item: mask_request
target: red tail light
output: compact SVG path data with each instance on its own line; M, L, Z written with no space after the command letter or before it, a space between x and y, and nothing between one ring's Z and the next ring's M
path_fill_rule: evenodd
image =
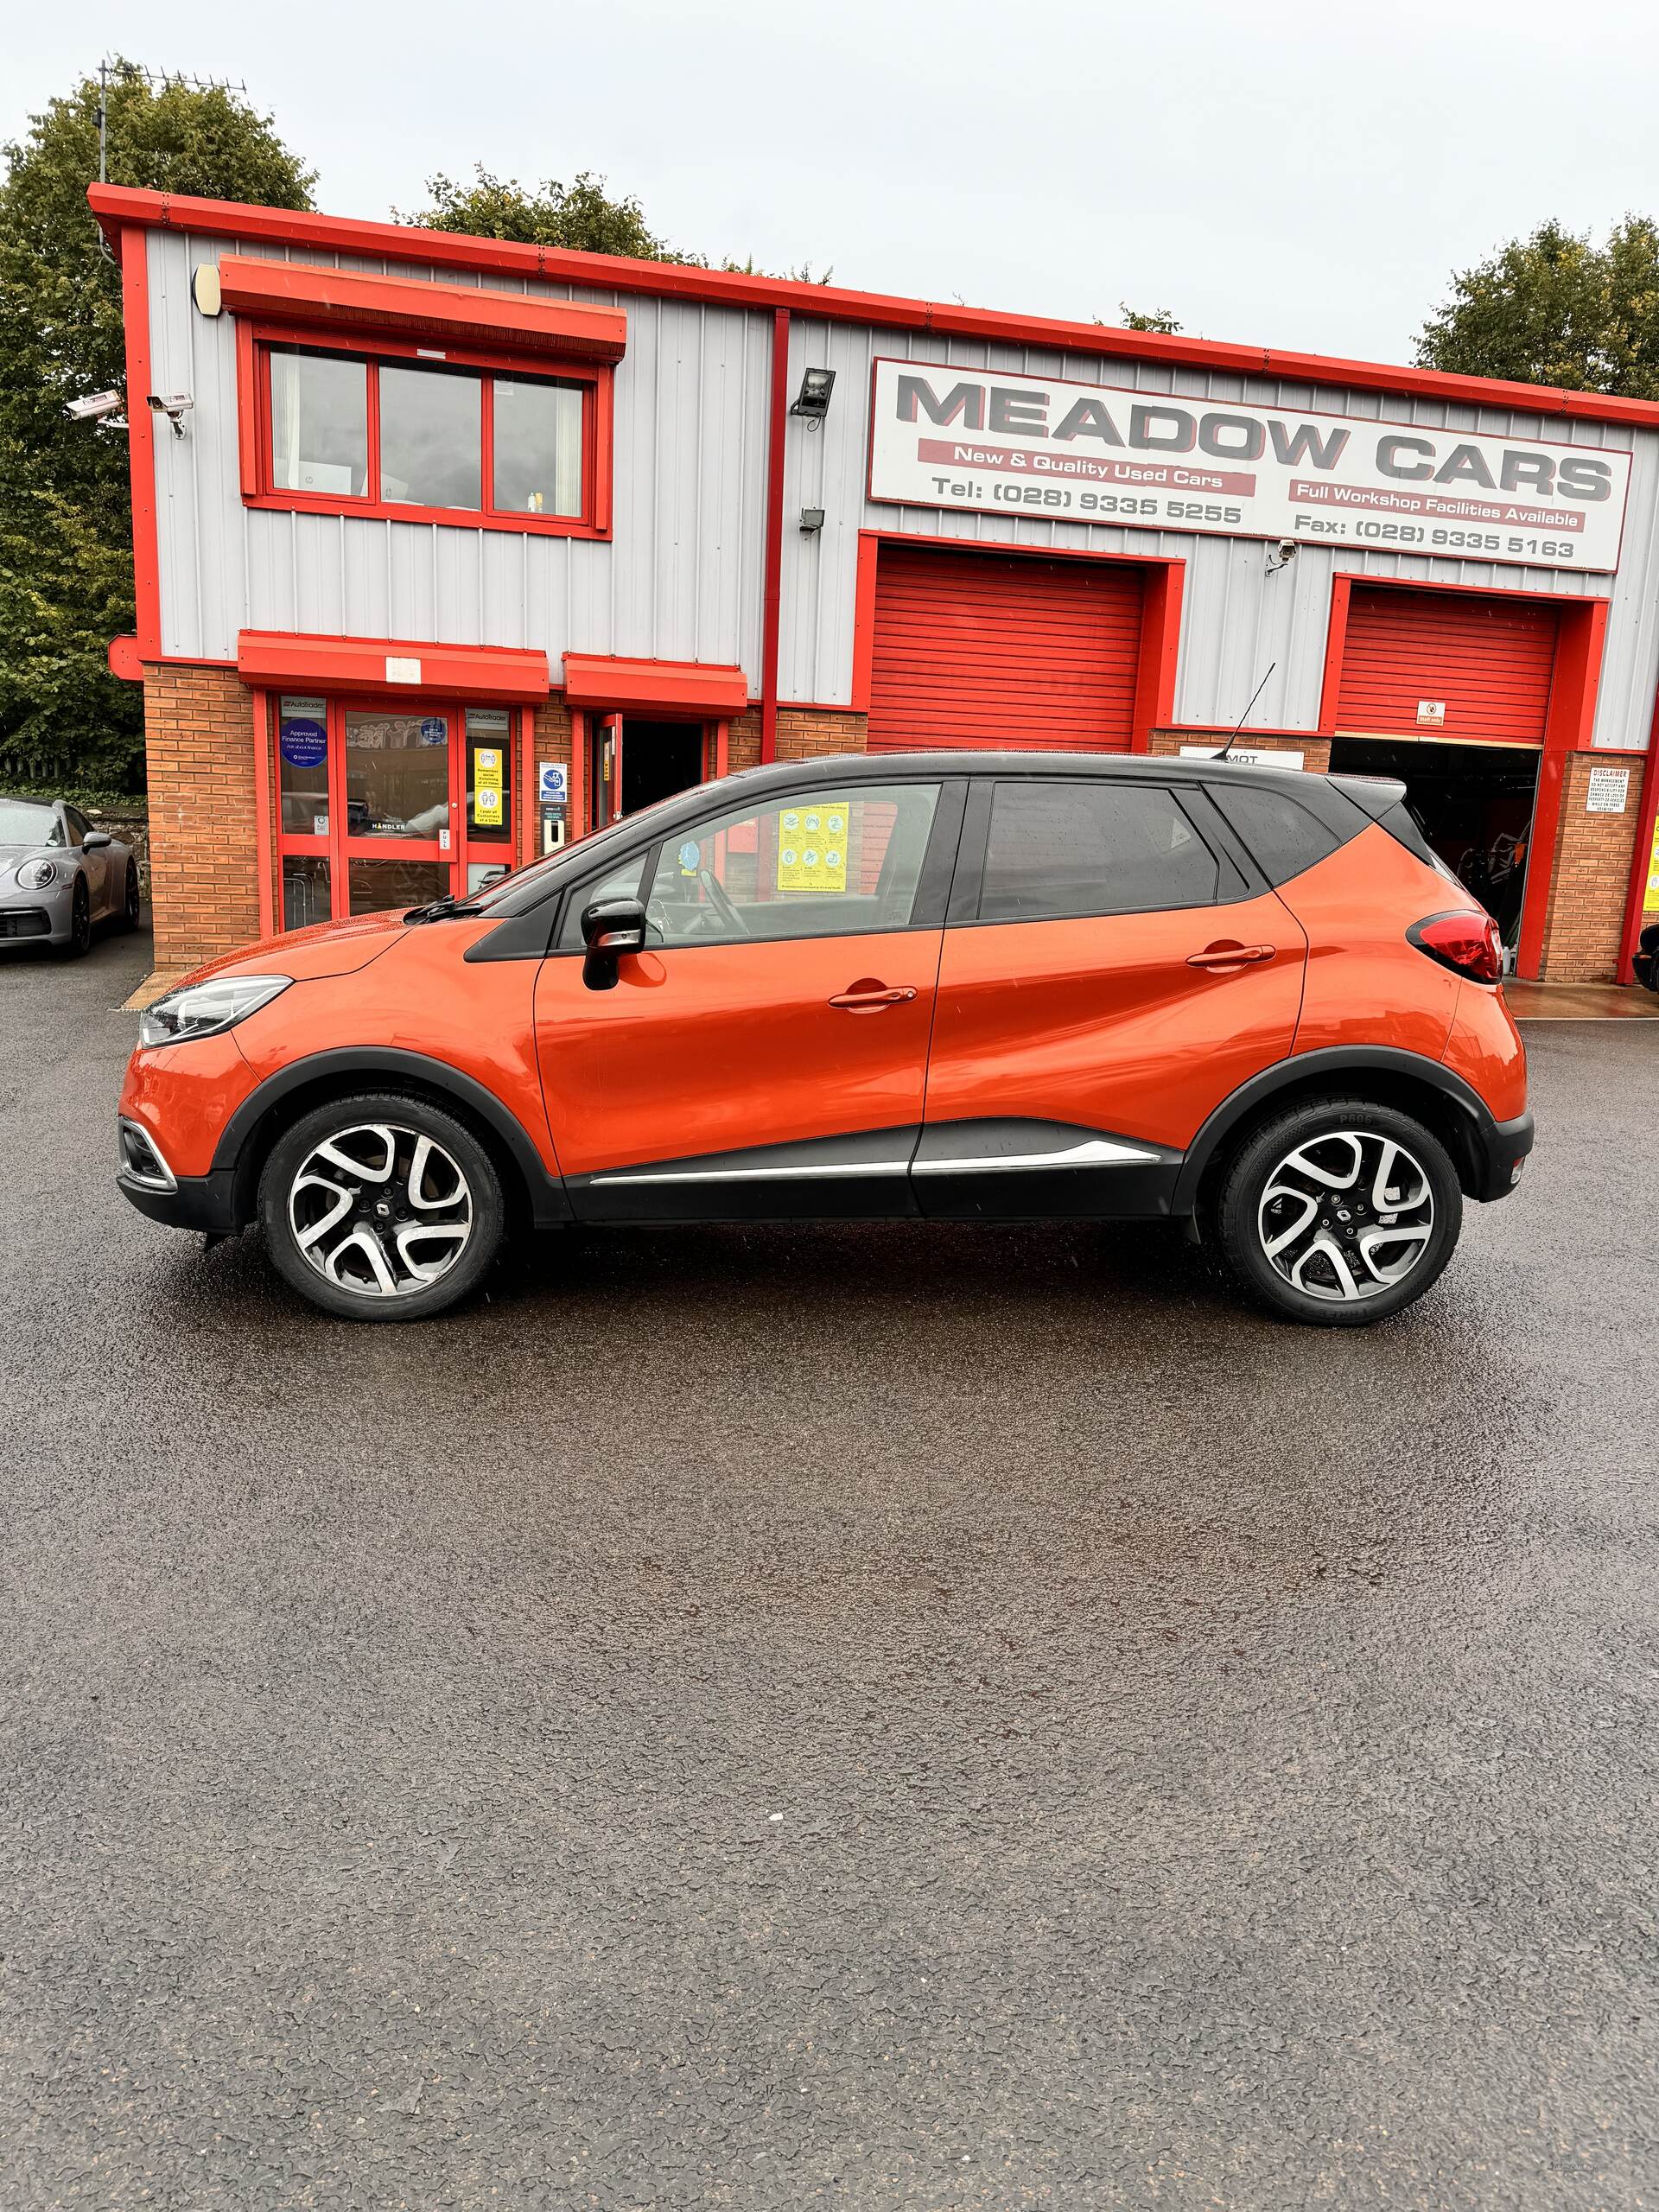
M1428 917L1413 925L1407 931L1408 941L1432 959L1465 979L1489 984L1500 982L1503 973L1503 949L1501 933L1494 918L1484 912L1469 910L1445 912Z

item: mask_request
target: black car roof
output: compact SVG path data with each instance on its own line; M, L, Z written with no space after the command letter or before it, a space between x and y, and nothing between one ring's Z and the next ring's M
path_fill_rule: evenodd
M1173 785L1262 786L1264 782L1300 799L1323 816L1344 799L1376 819L1404 796L1404 785L1394 779L1344 776L1252 762L1163 755L944 747L879 753L846 753L808 760L781 760L738 772L727 781L741 785L746 796L779 787L814 788L844 784L855 777L860 782L903 780L945 775L1019 779L1157 781ZM692 787L683 798L709 793L707 785Z
M1154 781L1169 785L1269 786L1295 797L1344 842L1404 796L1399 782L1342 778L1295 769L1274 770L1252 764L1166 756L963 747L841 754L769 763L739 770L715 783L695 785L566 848L544 872L531 871L527 880L509 879L494 909L504 918L534 910L594 868L603 872L632 850L650 845L740 797L745 802L774 791L798 791L946 777Z

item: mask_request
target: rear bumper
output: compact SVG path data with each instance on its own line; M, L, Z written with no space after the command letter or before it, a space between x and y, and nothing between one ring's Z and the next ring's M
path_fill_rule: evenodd
M1467 1194L1480 1203L1494 1202L1510 1195L1519 1181L1525 1161L1533 1148L1535 1137L1534 1119L1529 1110L1510 1122L1485 1122L1476 1132L1475 1185Z

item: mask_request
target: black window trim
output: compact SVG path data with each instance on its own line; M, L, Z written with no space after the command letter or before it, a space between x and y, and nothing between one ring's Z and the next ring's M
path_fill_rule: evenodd
M943 927L962 835L963 815L969 779L966 775L937 771L920 774L855 774L842 785L850 797L874 788L937 785L939 793L908 922L876 927L811 932L786 930L737 938L711 938L650 950L677 953L724 950L734 944L789 942L831 942L842 938L909 934ZM632 847L585 876L565 886L557 899L544 957L552 960L585 957L583 950L562 944L566 918L603 879L617 872L643 849L647 855L639 895L647 905L662 849L671 836L677 839L695 836L701 826L738 810L729 798L727 804L677 824L671 832L653 836L647 848ZM753 809L756 813L798 801L822 789L818 783L770 791Z
M1073 776L1049 773L1023 777L1004 773L976 775L968 803L946 925L952 928L1021 926L1045 921L1119 918L1151 912L1205 912L1243 903L1262 895L1268 887L1261 872L1199 787L1162 776L1153 768L1144 774L1102 778L1082 772ZM1084 914L984 917L979 912L993 802L998 785L1090 784L1113 789L1156 789L1171 799L1217 862L1217 885L1214 899L1183 906L1119 908L1105 906Z

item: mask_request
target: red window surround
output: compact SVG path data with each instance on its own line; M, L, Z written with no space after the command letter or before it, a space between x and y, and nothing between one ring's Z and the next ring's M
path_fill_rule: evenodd
M439 348L386 334L369 340L359 327L295 322L264 323L242 316L238 322L238 448L243 502L253 507L564 537L607 538L612 528L613 364L610 361L448 342ZM436 353L448 365L482 371L480 497L488 499L493 478L493 375L580 385L582 391L582 505L576 517L480 509L440 508L385 501L372 495L378 486L378 381L374 366L378 361L431 360ZM368 363L369 495L319 494L277 487L273 479L270 350L275 345L343 353Z

